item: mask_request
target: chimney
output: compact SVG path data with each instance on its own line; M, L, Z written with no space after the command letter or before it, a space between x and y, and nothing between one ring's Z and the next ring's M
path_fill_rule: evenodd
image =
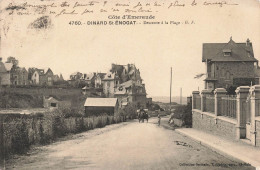
M250 46L250 42L249 37L246 42L246 46Z

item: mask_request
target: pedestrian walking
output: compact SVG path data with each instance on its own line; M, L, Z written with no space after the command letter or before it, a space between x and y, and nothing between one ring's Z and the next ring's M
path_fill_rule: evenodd
M161 117L159 113L158 116L158 126L160 126Z

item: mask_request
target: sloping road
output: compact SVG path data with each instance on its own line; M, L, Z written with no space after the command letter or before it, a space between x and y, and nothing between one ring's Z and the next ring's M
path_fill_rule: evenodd
M19 156L7 162L7 169L32 169L34 170L43 169L111 169L115 170L142 169L146 170L161 169L165 170L170 169L249 169L254 169L253 167L245 165L240 165L241 162L232 158L222 156L203 146L173 131L156 125L156 119L154 118L148 123L138 123L137 121L111 125L101 129L97 129L72 136L74 138L63 141L57 142L47 146L38 147L36 150L32 150L30 154L26 156ZM166 118L161 120L166 122Z

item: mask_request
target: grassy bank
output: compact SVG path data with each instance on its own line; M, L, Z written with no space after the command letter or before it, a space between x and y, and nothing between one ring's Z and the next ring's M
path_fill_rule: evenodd
M56 139L65 135L73 133L77 133L89 130L96 128L100 128L108 125L121 122L126 121L125 117L115 116L109 116L105 115L96 117L66 117L68 118L57 116L44 116L38 115L32 116L25 115L16 117L14 116L0 117L0 154L1 160L6 159L13 154L19 154L24 153L31 147L29 146L37 144L42 145L47 144L52 142Z

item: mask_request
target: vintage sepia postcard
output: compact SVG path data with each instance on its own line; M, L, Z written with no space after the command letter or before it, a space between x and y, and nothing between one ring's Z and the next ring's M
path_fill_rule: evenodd
M260 169L260 69L258 61L260 60L260 0L254 0L86 0L0 0L0 170L11 169L28 170L49 169L152 170L202 170L215 170L230 169L237 170Z

